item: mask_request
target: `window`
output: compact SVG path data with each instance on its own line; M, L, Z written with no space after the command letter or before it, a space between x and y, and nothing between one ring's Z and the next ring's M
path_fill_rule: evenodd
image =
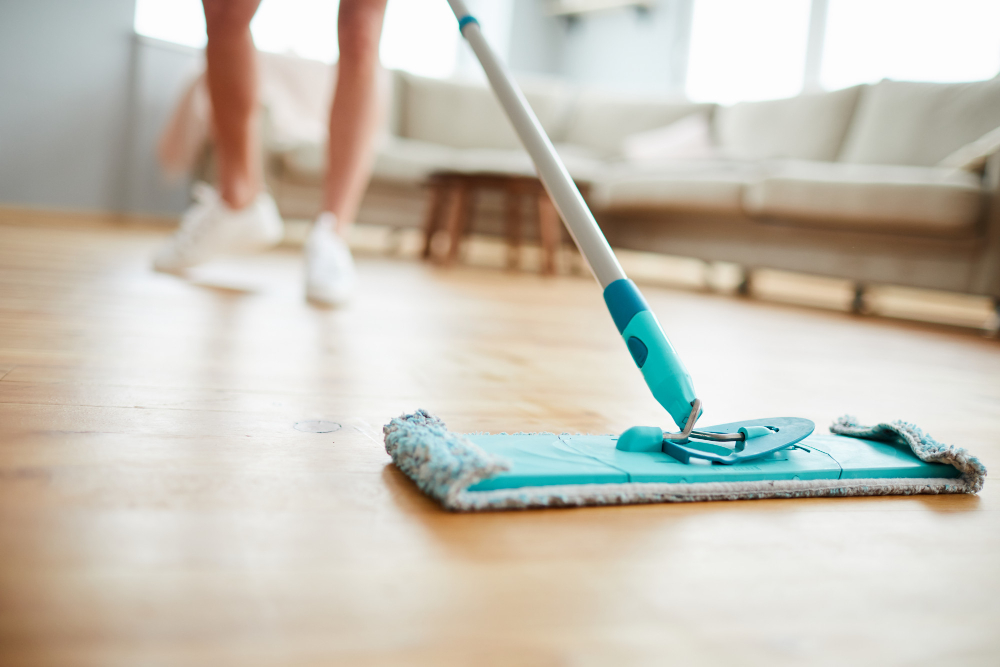
M444 78L450 76L455 69L460 37L456 19L448 3L443 0L389 0L380 47L380 55L383 65L388 68L405 70L419 75Z
M802 89L810 15L810 0L695 0L686 83L687 94L692 100L728 103L744 100L770 99L795 95Z
M944 82L990 79L1000 71L1000 5L997 0L835 0L829 0L826 22L826 33L820 80L824 88L835 89L864 82L874 82L883 78Z
M137 0L134 21L134 29L137 34L195 48L202 48L206 42L204 17L200 0Z
M446 77L452 74L455 68L459 36L454 16L445 0L389 0L380 47L381 62L388 68L401 69L425 76ZM295 54L302 57L331 62L337 59L337 0L263 0L250 26L258 49L271 52ZM205 25L200 0L137 0L134 27L138 34L198 48L206 44Z

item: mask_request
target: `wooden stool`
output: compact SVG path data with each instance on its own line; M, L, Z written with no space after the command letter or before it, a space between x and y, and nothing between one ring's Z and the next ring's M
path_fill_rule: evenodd
M512 268L519 265L523 223L522 202L525 195L534 198L538 213L540 243L542 248L541 273L553 275L556 271L556 257L561 241L561 219L538 178L485 173L467 174L452 172L438 172L431 176L428 183L432 191L425 221L424 258L432 258L432 239L439 230L446 229L448 236L447 252L437 260L444 264L451 264L457 258L462 239L468 231L477 193L486 189L501 190L505 197L505 234L508 246L507 265Z

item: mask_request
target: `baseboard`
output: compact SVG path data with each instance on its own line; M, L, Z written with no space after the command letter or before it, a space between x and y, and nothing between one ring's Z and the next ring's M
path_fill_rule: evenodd
M993 334L1000 328L1000 321L991 298L958 293L873 284L868 286L867 311L871 315L974 329ZM845 311L853 293L852 281L777 270L756 270L752 294L761 300L803 306ZM617 249L621 261L632 278L642 284L730 293L734 290L731 281L716 281L717 265L699 260L657 253ZM13 226L74 227L131 226L163 230L176 226L178 219L174 217L139 214L7 206L0 205L0 225ZM352 228L350 244L355 254L417 260L422 256L423 232L419 228L358 224ZM505 269L507 260L507 248L504 238L472 233L464 239L458 263L478 268ZM582 258L571 244L562 244L557 261L557 273L561 275L584 275L588 273ZM311 220L291 218L286 220L286 236L282 245L287 248L301 248ZM538 272L541 262L541 249L536 243L524 243L518 268L522 271Z
M115 225L132 224L171 227L177 225L179 217L173 216L72 209L48 208L7 205L0 205L0 224L9 225L103 225Z

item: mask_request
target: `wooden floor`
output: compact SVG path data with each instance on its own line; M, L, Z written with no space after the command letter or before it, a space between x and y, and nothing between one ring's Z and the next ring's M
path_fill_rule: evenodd
M0 222L0 662L4 665L607 665L998 664L1000 644L1000 487L991 480L979 496L787 500L456 515L442 512L393 467L381 444L381 424L419 406L438 414L455 430L608 432L665 421L620 342L593 281L457 268L446 272L408 261L361 260L362 289L353 307L321 310L302 302L299 256L286 251L204 269L190 282L150 272L147 260L163 229L9 215ZM1000 343L971 334L689 292L648 289L646 295L687 362L706 406L705 423L785 414L809 417L824 426L844 412L868 421L912 419L941 440L969 447L993 470L1000 469ZM326 435L295 430L296 422L329 419L343 427Z

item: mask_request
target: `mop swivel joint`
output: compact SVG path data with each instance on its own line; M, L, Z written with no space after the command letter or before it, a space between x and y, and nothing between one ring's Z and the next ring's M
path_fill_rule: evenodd
M686 464L696 459L711 463L732 464L766 457L791 446L809 436L814 431L814 423L808 419L786 417L754 420L725 424L696 430L692 427L701 409L701 400L695 399L692 404L689 418L683 430L677 433L665 433L658 427L632 427L620 435L615 449L631 452L662 452Z

